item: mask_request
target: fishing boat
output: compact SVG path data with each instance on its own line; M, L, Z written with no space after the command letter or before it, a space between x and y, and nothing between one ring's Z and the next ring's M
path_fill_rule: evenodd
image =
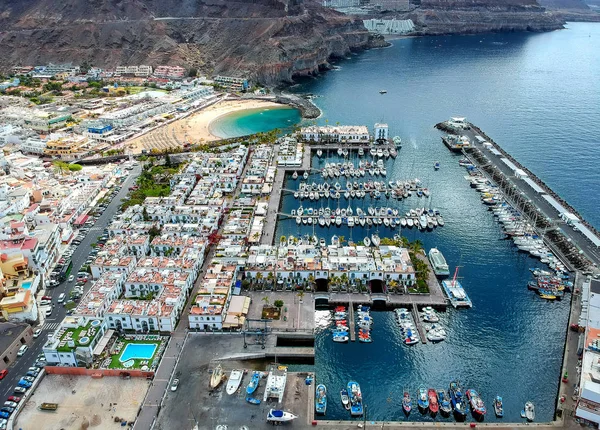
M247 396L245 400L251 404L258 405L262 402L259 399L251 397L252 396Z
M293 420L297 418L298 417L289 412L287 412L280 410L270 409L267 416L267 422L271 422L275 423L282 422L288 422Z
M298 175L297 171L294 171L292 175L292 177L295 181L298 177Z
M343 389L340 391L340 395L342 404L346 410L350 410L350 398L349 398L347 389Z
M429 388L427 393L429 402L429 409L432 415L434 415L438 413L439 409L439 404L438 402L436 390L432 388Z
M425 411L428 409L429 405L429 400L427 390L425 387L420 387L419 389L417 401L418 406L421 411Z
M477 417L481 418L485 415L487 411L485 405L483 401L475 389L469 389L466 391L466 395L470 403L472 413Z
M525 408L524 412L525 416L528 422L533 422L535 418L535 413L534 404L530 401L529 401L525 403Z
M405 389L404 392L402 403L403 410L407 417L410 413L412 409L412 402L409 391Z
M466 418L467 410L467 405L463 396L462 389L458 381L454 381L450 383L450 390L449 388L451 405L454 412L455 417L459 420L463 420Z
M449 276L449 268L447 263L442 253L436 248L431 248L428 254L428 258L432 266L434 272L436 276L441 278Z
M460 283L457 279L458 273L458 268L457 266L452 280L442 280L442 287L447 296L454 308L468 307L468 308L472 307L472 303L470 299L464 289Z
M220 384L222 380L223 372L221 364L219 364L213 371L210 382L210 387L213 389L217 388L219 384Z
M226 389L227 394L231 395L235 393L238 389L242 381L243 377L243 371L237 370L233 370L230 374Z
M442 389L438 389L437 392L437 398L439 406L440 411L444 416L448 416L452 411L452 407L449 396L448 395L446 391Z
M317 414L325 415L327 406L327 392L325 384L319 384L316 386L315 397L315 409Z
M256 390L259 384L261 375L260 376L260 372L255 371L252 375L251 380L248 385L246 389L246 393L249 395L253 394Z
M503 410L503 401L501 396L496 396L494 400L494 409L496 417L501 418L502 418L504 413Z
M354 381L350 381L348 384L348 391L350 399L351 407L350 405L351 416L362 416L363 414L362 393L360 387L358 383Z

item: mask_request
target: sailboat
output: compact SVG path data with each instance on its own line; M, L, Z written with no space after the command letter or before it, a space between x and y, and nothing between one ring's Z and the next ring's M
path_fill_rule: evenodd
M371 245L371 241L369 237L367 236L366 236L363 241L364 245L368 247Z
M298 177L298 175L297 171L294 171L292 175L292 177L295 181Z
M378 234L373 234L372 236L371 234L371 239L374 246L377 247L380 245L380 236L379 238Z

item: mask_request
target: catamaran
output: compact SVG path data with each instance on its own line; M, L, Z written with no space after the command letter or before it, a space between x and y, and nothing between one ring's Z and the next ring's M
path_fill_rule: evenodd
M470 299L464 289L460 283L457 279L458 273L459 268L457 266L452 280L442 280L442 286L444 291L453 307L458 308L465 307L472 308L472 303Z

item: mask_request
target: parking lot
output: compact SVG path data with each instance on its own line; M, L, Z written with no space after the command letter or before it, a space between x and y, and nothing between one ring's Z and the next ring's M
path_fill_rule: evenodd
M237 430L245 426L250 430L272 428L265 420L270 408L281 408L296 414L299 418L285 427L291 428L307 428L308 390L313 390L314 386L306 386L304 381L306 374L289 373L283 402L279 404L274 400L255 405L245 402L245 390L250 378L249 374L245 375L240 388L235 394L229 395L225 392L226 380L213 392L209 387L211 372L216 365L219 357L244 351L242 338L239 334L229 335L198 334L189 336L182 353L180 361L175 371L175 376L181 380L176 392L168 390L157 421L154 428L159 430L182 429L191 429L197 421L200 429L215 429L220 425L225 425L228 429ZM262 361L221 361L225 376L229 376L232 369L260 370L264 371L269 362ZM263 398L266 379L263 379L253 397L259 399Z
M97 428L102 429L121 428L121 420L129 422L133 421L142 402L150 382L143 378L133 378L126 380L116 377L107 377L96 379L86 376L46 375L37 388L34 394L30 397L15 423L14 428L25 430L48 430L69 429L78 430L88 428ZM56 412L45 412L38 409L42 402L58 403L58 408ZM120 419L115 423L115 417Z

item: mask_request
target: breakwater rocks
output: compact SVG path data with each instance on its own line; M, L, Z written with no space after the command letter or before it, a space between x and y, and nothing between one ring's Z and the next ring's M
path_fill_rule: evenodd
M301 96L290 94L276 94L274 100L275 102L285 104L291 106L300 110L303 119L314 119L318 118L321 114L320 110L317 106L313 104L311 100Z

